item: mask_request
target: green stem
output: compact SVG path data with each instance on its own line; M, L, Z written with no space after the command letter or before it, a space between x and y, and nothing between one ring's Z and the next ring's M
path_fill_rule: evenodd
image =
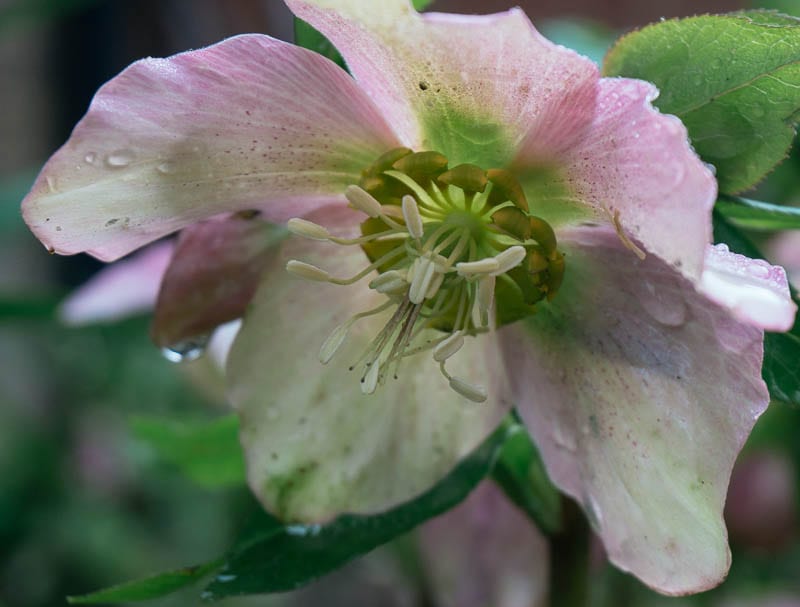
M587 520L575 502L564 496L562 504L562 529L550 538L550 607L586 607L589 603L589 587L588 582L590 529Z

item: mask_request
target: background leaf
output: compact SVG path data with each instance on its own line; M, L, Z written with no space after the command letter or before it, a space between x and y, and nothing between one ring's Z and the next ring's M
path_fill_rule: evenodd
M143 601L155 599L168 595L194 583L207 576L220 567L222 561L216 561L206 564L184 568L125 583L93 593L68 598L69 604L94 604Z
M238 419L234 414L211 421L191 422L182 421L178 422L152 417L139 417L132 420L131 424L134 435L153 449L157 457L176 466L189 478L200 485L209 488L214 488L241 485L245 484L245 471L242 453L238 438Z
M658 23L623 37L607 55L604 67L605 75L640 78L654 82L661 92L654 103L661 111L679 116L686 126L695 149L704 160L715 165L721 193L733 194L752 187L785 158L793 140L800 107L800 19L765 11L749 11L728 15L695 17Z
M738 197L724 196L717 201L715 209L727 219L741 227L754 230L795 230L800 229L800 208L782 205L777 205Z
M784 333L766 333L764 343L764 358L762 374L773 399L800 406L800 319L797 319L791 331ZM717 211L714 212L714 234L716 242L724 242L734 251L752 258L764 258L762 254L742 233ZM792 297L800 305L796 291L790 286Z
M446 511L462 501L491 470L503 445L513 428L504 425L499 428L476 450L438 484L417 498L383 513L371 516L344 515L326 525L288 525L276 528L275 519L269 516L262 517L263 529L258 525L252 526L243 536L226 563L204 594L204 598L214 600L236 595L285 591L297 588L310 582L340 566L409 531L421 523Z

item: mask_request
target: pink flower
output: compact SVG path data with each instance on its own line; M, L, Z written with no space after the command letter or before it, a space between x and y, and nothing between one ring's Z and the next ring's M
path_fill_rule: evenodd
M613 562L663 593L678 594L711 588L725 576L730 559L721 512L733 460L769 397L760 375L763 331L789 328L795 313L782 270L711 246L711 210L716 194L715 178L692 151L682 123L653 109L654 86L637 80L600 78L593 63L540 37L520 10L482 17L415 13L406 0L286 0L292 10L330 38L345 57L353 77L309 51L262 36L240 36L199 51L137 62L102 88L67 144L50 159L24 203L24 218L48 248L64 255L84 251L108 261L183 227L207 232L184 253L206 296L187 306L184 326L208 328L248 309L228 362L229 399L239 412L251 486L267 508L290 520L320 521L347 512L378 512L424 491L476 446L515 405L541 450L554 482L583 505ZM290 220L291 237L266 252L257 238L242 246L228 222L252 221L263 228ZM254 295L230 276L259 281ZM164 281L191 284L182 271ZM215 216L218 229L197 222Z

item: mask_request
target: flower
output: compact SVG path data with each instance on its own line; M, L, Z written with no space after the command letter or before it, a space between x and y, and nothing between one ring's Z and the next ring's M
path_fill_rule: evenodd
M202 297L186 310L194 330L207 325L217 307L235 300L213 323L247 311L227 364L230 401L240 414L250 485L267 508L290 520L319 521L347 512L377 512L421 493L469 453L515 405L538 445L554 482L582 504L614 563L663 593L678 594L708 589L723 578L731 561L721 511L733 460L769 397L760 375L763 331L790 327L795 313L782 270L711 245L710 210L717 194L713 174L691 150L683 124L650 106L658 91L645 81L601 78L592 62L542 38L519 9L489 16L417 15L406 0L286 0L292 10L330 38L346 59L353 78L319 55L264 36L240 36L199 51L137 62L103 87L68 141L46 165L22 207L28 224L51 251L67 254L83 251L109 261L180 228L207 232L172 261L202 275ZM233 222L287 223L292 233L276 249L239 244ZM260 277L254 293L229 281L239 275ZM164 284L193 282L178 270ZM217 293L209 273L227 286ZM219 265L202 262L229 254Z

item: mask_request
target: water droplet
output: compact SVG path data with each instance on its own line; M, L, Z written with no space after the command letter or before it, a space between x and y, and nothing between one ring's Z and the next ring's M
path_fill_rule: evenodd
M175 172L176 168L174 163L168 161L160 163L157 167L157 172L164 174L170 174Z
M707 169L712 173L712 175L716 176L717 170L715 165L710 163L705 162L704 164Z
M311 524L309 525L289 525L285 527L285 532L289 535L301 537L315 536L319 534L322 528L322 526L318 524Z
M571 432L568 431L561 427L560 423L553 423L553 441L559 446L571 452L575 452L577 449L577 444Z
M765 280L769 278L771 273L771 269L769 265L756 262L748 265L746 271L749 275L755 278Z
M106 163L109 167L116 168L122 168L127 166L132 162L134 155L132 151L128 150L120 150L108 155L106 159Z
M237 577L236 575L228 574L218 574L216 578L216 581L222 583L229 583L234 581L238 578Z
M635 292L636 296L646 313L661 324L672 327L680 326L686 322L688 313L688 308L681 292L677 290L673 290L661 285L658 286L645 280L637 288Z
M168 347L164 347L161 351L163 356L168 360L175 363L188 362L196 360L202 356L205 351L209 338L208 336L198 336L198 337L186 339L178 342Z
M88 152L85 156L84 159L86 163L90 164L94 164L96 161L97 157L96 153L92 152Z
M587 515L593 527L598 530L602 529L603 523L603 513L597 501L594 497L590 496L585 500L585 507Z

